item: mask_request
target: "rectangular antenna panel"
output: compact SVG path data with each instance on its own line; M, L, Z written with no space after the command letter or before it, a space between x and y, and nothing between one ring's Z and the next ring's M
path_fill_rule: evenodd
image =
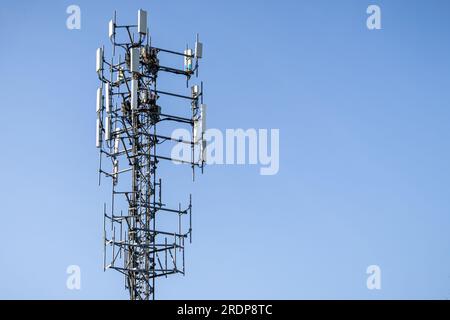
M102 106L102 90L103 89L99 88L97 90L96 108L96 112L99 113L101 112Z
M201 121L202 120L198 119L194 121L194 141L193 141L195 144L199 142L201 139Z
M99 118L97 118L96 123L96 147L99 148L101 147L101 122Z
M202 58L203 46L202 42L196 41L195 46L195 57L199 59Z
M119 133L121 129L118 127L116 127L115 132L114 150L114 153L118 154L117 153L119 152L120 144L120 137Z
M97 73L102 70L103 64L103 50L102 48L98 48L96 54L96 71Z
M147 32L147 12L141 9L138 12L138 32L141 34L146 34Z
M130 71L133 72L139 72L139 65L140 53L139 48L133 48L131 49L130 50L131 62Z
M105 121L105 140L108 141L111 139L111 121L109 116L106 116Z
M110 39L114 36L115 32L115 24L113 20L110 20L109 23L109 37Z
M138 106L138 80L133 79L131 85L131 108L132 110L136 110Z

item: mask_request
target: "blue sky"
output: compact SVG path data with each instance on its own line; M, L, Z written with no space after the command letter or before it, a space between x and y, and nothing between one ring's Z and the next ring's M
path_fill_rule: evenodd
M331 1L175 1L16 1L3 4L0 13L1 65L0 100L3 135L0 162L0 211L2 219L0 237L0 298L126 299L122 276L112 271L102 272L102 204L109 199L109 186L97 187L97 151L95 147L95 93L98 83L95 71L95 48L107 42L107 24L116 8L120 23L135 23L138 8L149 10L149 25L154 45L181 51L198 31L205 45L200 77L204 80L210 128L280 128L280 172L274 176L260 176L258 166L212 166L192 184L188 167L166 170L166 191L194 196L194 243L186 250L187 277L177 276L157 282L158 298L198 299L317 299L446 299L450 298L450 125L450 58L450 5L448 1L373 1L353 0ZM382 7L382 30L370 31L366 28L366 9L372 3ZM382 290L374 291L366 289L366 267L375 264L382 269ZM66 267L73 264L81 266L81 291L71 291L66 288ZM66 7L72 3L81 6L81 30L66 29Z

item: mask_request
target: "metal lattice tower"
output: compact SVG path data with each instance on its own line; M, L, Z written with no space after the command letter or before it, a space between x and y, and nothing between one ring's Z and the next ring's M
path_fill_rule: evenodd
M178 273L185 274L184 250L187 240L192 241L192 196L185 207L169 208L162 200L162 181L157 174L158 167L162 161L172 161L189 164L194 172L196 167L203 171L205 160L205 143L204 139L206 107L203 103L203 84L192 86L190 96L157 90L157 81L159 73L169 73L184 77L188 88L191 76L198 75L198 63L202 55L202 44L197 37L194 50L187 48L181 53L152 46L147 25L147 11L138 10L138 25L117 25L116 14L109 24L109 36L112 46L112 59L106 60L103 48L98 48L96 70L102 85L97 89L97 123L96 146L100 149L99 184L103 175L112 180L111 206L104 205L104 270L113 269L125 274L125 286L132 300L144 300L155 299L155 279ZM166 113L158 103L161 95L186 101L188 116ZM163 144L186 143L191 151L190 160L174 158L163 153ZM192 134L190 140L183 140L158 132L167 128L169 124L187 127ZM161 65L159 58L162 54L185 61L183 69ZM162 215L172 215L172 222L158 223Z

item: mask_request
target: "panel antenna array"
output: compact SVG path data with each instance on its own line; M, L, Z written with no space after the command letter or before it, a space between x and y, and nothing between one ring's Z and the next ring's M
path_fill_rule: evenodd
M147 11L138 10L138 25L118 25L115 15L109 23L109 36L112 46L112 59L106 60L104 47L97 49L96 58L96 71L102 84L97 90L96 147L100 149L99 164L99 184L103 175L109 178L112 184L111 206L104 205L104 269L115 269L125 276L125 286L132 300L146 300L155 299L155 279L178 273L185 274L184 248L186 243L192 241L192 196L186 206L170 207L162 202L162 181L157 175L158 166L165 162L177 162L190 165L194 175L195 167L203 170L205 163L206 106L203 102L203 83L192 86L189 95L157 90L157 78L164 73L184 76L188 88L191 77L198 76L199 61L202 57L203 46L197 35L194 51L188 47L182 53L152 46L147 23ZM180 99L186 103L185 114L176 114L160 104L163 96L167 99ZM188 160L175 158L166 153L174 143L187 145L191 153ZM192 133L189 140L175 138L164 132L174 126L184 126ZM170 59L178 58L182 68L172 67L160 63L161 54Z

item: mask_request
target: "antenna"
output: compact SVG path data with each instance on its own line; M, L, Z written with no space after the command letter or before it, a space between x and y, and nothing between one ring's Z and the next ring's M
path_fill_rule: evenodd
M96 71L101 83L96 96L96 146L99 150L100 175L111 179L112 189L111 205L103 207L104 223L104 270L112 269L124 274L126 287L132 300L146 300L155 299L156 279L179 273L185 275L185 244L192 239L192 196L186 205L171 206L162 201L162 180L158 173L158 166L171 165L173 161L191 165L194 172L197 167L203 171L205 163L204 151L206 144L204 137L206 125L206 107L203 103L203 85L193 85L188 94L157 90L157 81L163 73L182 77L188 82L192 76L198 72L198 60L202 58L203 45L196 36L195 52L188 47L182 52L153 47L147 23L147 12L141 9L138 13L137 25L117 25L116 12L108 27L108 35L113 48L111 62L105 60L103 47L96 50ZM163 152L171 148L161 146L183 142L191 147L191 160L175 159ZM185 125L194 135L187 142L172 138L169 131ZM188 102L185 109L175 113L165 108L166 99L180 99ZM165 55L178 63L179 67L160 64L160 55ZM124 42L116 42L119 38L129 40ZM184 65L181 65L180 57L184 59ZM118 51L118 60L114 57Z
M96 52L96 72L99 73L103 68L103 50L102 48L98 48Z
M138 12L138 33L143 34L143 35L147 34L147 12L141 9Z

